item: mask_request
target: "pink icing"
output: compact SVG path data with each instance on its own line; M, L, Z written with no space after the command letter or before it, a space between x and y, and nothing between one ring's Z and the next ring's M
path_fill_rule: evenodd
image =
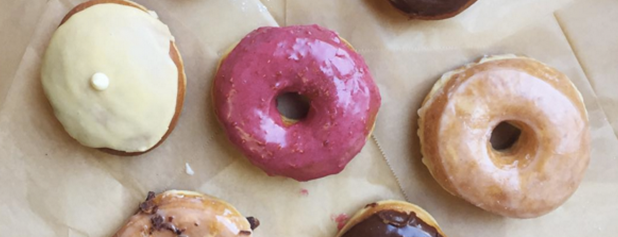
M213 92L215 111L230 139L254 165L258 166L270 175L286 176L301 181L306 181L341 172L350 160L360 152L373 126L381 101L378 89L363 58L350 47L334 32L315 25L308 26L268 27L259 28L247 35L229 54L223 61L216 75ZM310 98L310 107L307 117L296 123L286 127L276 107L277 96L289 92L295 92Z

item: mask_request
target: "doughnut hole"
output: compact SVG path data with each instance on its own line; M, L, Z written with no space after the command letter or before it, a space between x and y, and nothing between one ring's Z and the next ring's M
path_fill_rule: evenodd
M522 122L516 121L502 121L492 129L488 144L491 151L490 157L496 166L502 168L506 168L516 166L520 168L527 167L531 162L538 147L538 141L534 132L531 127Z
M311 100L307 97L295 92L288 92L277 96L276 101L277 109L281 116L284 123L288 126L296 123L306 118L309 112Z
M519 139L521 135L521 130L517 127L508 122L501 122L493 129L490 140L493 149L497 151L506 151L512 148Z

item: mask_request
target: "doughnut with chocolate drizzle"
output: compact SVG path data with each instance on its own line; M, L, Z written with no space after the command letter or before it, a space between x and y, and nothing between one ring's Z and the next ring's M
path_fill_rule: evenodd
M400 201L380 201L382 202L372 203L367 205L354 216L352 218L339 233L336 237L446 237L433 217L423 209L413 204Z
M143 236L158 237L176 236L180 237L197 236L244 237L251 237L254 229L259 226L259 221L253 217L244 217L231 205L221 200L196 192L170 190L157 195L153 192L149 192L146 200L139 205L139 210L134 216L129 219L128 223L117 232L113 237L139 237Z

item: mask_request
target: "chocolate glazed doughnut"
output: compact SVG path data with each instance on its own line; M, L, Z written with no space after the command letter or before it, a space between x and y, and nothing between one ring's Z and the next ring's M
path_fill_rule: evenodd
M388 0L392 5L413 19L430 20L438 20L450 18L455 16L462 12L476 2L476 0Z
M413 204L400 201L380 201L382 202L372 203L367 205L356 214L350 220L339 233L336 237L446 237L433 217L423 209Z

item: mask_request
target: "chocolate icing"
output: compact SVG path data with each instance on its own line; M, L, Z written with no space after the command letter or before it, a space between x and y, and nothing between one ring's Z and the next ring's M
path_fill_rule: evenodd
M152 192L149 192L147 197L145 201L139 204L139 211L140 211L146 214L152 214L156 212L157 212L158 207L155 205L154 201L155 193L151 191Z
M445 18L453 16L462 11L466 8L472 3L469 2L475 2L475 0L389 0L390 3L397 8L407 14L413 17L426 18L433 18L438 19Z
M354 226L341 237L443 237L437 230L436 228L428 224L416 216L416 213L412 212L409 214L391 210L385 210L376 213Z
M172 218L167 222L166 222L164 217L158 214L154 214L151 218L151 222L152 226L150 232L151 234L155 231L163 231L167 230L172 232L178 236L181 236L185 230L186 229L180 229L170 221L174 219Z
M257 218L253 217L248 217L246 218L247 220L250 224L250 226L251 230L255 230L258 226L259 228L260 222Z

